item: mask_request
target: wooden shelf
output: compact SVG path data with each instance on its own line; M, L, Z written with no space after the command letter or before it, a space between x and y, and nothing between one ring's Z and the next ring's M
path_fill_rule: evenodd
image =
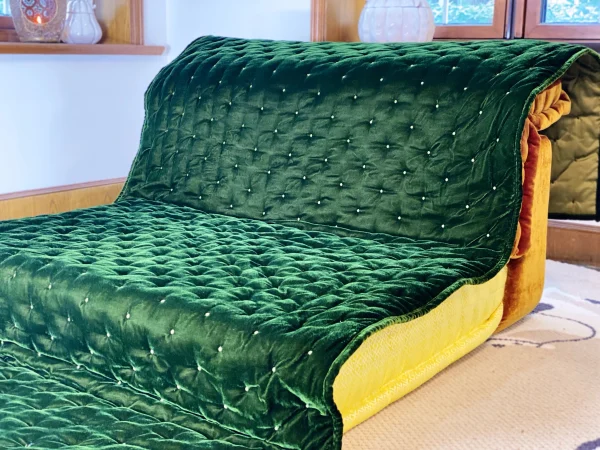
M0 17L0 54L62 54L85 55L162 55L166 48L162 46L144 46L143 8L144 0L95 0L96 4L95 13L103 33L102 39L99 44L93 45L54 44L34 43L21 43L14 29L11 18L5 17Z
M88 55L162 55L166 47L160 46L153 46L126 44L107 44L85 45L54 43L32 43L10 42L0 42L0 54L59 54Z

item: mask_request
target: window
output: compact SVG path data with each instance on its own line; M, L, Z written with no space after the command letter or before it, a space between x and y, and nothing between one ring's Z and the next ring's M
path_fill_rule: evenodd
M525 16L523 36L528 38L586 40L600 39L600 0L528 0L525 9Z
M493 22L494 6L494 0L468 0L464 1L446 0L438 0L431 3L435 21L437 25L491 25Z
M18 40L15 32L12 20L10 16L9 1L11 0L0 0L0 42L5 41L14 41Z
M448 38L488 38L519 37L551 39L586 40L600 39L600 0L430 0L437 28L435 37L443 39Z
M596 47L600 47L600 0L427 0L433 11L436 26L435 39L484 39L527 38L584 42ZM357 24L366 0L312 0L312 40L336 40L349 41L358 40Z
M600 23L600 1L596 0L547 0L542 11L542 23L567 24L589 24Z
M429 0L433 11L436 28L435 37L443 39L448 38L468 38L472 39L493 38L502 38L505 34L506 12L509 0Z

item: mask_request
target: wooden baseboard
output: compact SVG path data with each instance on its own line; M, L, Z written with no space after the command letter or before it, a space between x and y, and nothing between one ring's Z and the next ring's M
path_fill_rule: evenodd
M549 220L548 235L547 260L548 259L571 263L596 267L600 267L600 227L598 226L567 222L554 220Z
M122 189L125 179L119 178L94 182L0 195L0 220L5 220L47 214L55 214L81 208L86 208L114 202ZM549 220L548 235L547 258L560 261L591 266L600 267L600 227L596 226L553 220Z
M0 220L4 220L35 216L45 214L53 214L111 203L116 199L123 186L125 178L108 180L29 191L0 195Z

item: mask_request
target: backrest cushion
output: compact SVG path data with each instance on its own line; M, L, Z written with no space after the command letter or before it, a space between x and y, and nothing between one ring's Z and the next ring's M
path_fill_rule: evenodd
M291 221L467 245L479 242L498 248L512 247L521 200L519 140L533 90L549 75L535 68L534 59L550 50L542 45L480 42L413 45L390 45L256 41L208 36L195 41L176 60L161 71L146 94L146 117L140 149L121 198L142 198L179 204L208 212L269 221Z

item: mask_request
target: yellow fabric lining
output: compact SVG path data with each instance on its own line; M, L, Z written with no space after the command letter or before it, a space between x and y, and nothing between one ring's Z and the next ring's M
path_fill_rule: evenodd
M506 266L499 274L484 284L464 286L448 297L443 303L426 315L408 322L389 326L377 332L364 341L358 349L342 367L334 383L334 400L342 415L346 432L419 386L449 365L471 351L491 336L501 319L503 307L502 301L507 275Z
M550 185L550 177L553 155L551 141L545 136L539 133L560 119L562 115L570 114L571 106L569 96L565 93L560 79L538 95L531 106L528 117L525 122L521 142L521 153L523 164L523 203L519 221L518 234L508 267L508 278L503 302L504 306L503 318L496 332L500 331L516 322L533 310L541 298L544 282L547 233L547 225Z
M521 141L524 187L524 201L511 261L496 277L481 285L464 286L449 297L439 306L424 316L406 323L392 325L370 336L342 367L334 383L334 400L343 417L345 432L357 425L416 388L485 341L495 331L504 315L501 328L508 326L531 310L539 300L544 277L545 237L545 226L547 218L549 157L551 153L548 139L538 133L569 113L571 105L568 95L562 90L562 82L558 81L537 96L529 112Z

